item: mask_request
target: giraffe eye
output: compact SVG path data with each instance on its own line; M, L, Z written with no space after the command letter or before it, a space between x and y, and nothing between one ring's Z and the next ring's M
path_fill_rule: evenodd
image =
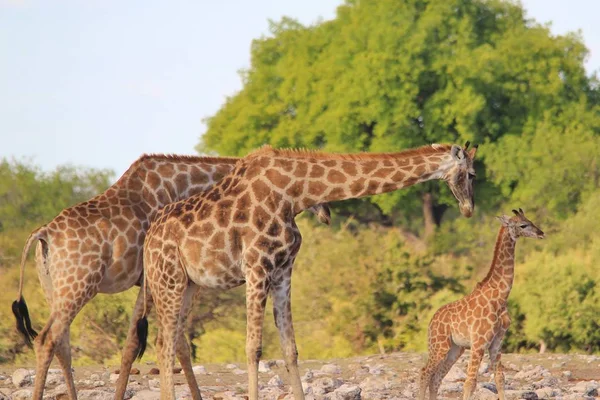
M475 179L476 175L472 173L468 173L468 178L472 180Z
M529 225L525 224L522 224L521 226L520 224L520 228L524 229L525 228Z

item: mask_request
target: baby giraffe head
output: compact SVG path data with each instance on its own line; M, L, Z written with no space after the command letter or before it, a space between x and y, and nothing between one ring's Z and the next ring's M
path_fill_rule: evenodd
M534 225L530 220L525 217L523 210L520 207L519 210L512 210L515 216L511 217L504 215L497 217L508 230L510 235L513 239L517 239L519 237L530 237L542 239L545 237L544 232Z

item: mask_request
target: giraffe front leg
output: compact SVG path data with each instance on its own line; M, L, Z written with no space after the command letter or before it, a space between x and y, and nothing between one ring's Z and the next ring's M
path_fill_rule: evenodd
M262 265L247 266L246 300L247 314L247 326L246 347L248 378L248 392L249 400L258 400L258 364L262 354L262 339L264 315L269 288L269 284L267 274Z
M501 361L501 347L503 338L506 330L502 329L499 333L494 339L491 345L489 350L490 362L490 367L494 374L494 378L496 386L498 392L498 396L500 400L505 400L505 393L504 389L505 383L505 378L503 368Z
M472 345L470 358L467 370L467 377L464 385L464 389L463 400L470 400L475 389L477 381L478 370L484 355L485 351L485 347L483 345L475 346L477 345Z
M138 338L136 330L137 326L137 321L141 318L144 311L144 304L143 285L140 289L132 314L129 328L124 348L123 350L119 376L116 385L115 399L120 400L124 399L131 368L137 355L136 353L138 346ZM148 290L146 308L148 314L149 313L153 305L152 297Z
M278 328L284 358L289 375L295 400L304 400L304 393L297 362L298 356L293 325L291 307L291 275L293 260L286 268L285 274L278 280L273 282L272 288L273 304L273 310L276 327Z

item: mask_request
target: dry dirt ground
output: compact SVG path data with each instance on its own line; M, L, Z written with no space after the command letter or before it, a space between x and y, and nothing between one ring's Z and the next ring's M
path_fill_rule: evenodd
M419 372L425 361L425 355L417 353L395 353L342 359L320 360L304 360L299 363L307 399L351 400L356 399L415 399ZM503 356L506 378L506 399L597 399L600 388L600 357L591 355L535 354L526 355L510 354ZM247 387L245 363L195 365L195 371L204 399L244 399ZM79 367L75 368L76 382L80 400L113 399L117 368L97 367ZM283 362L275 360L261 362L260 385L260 397L264 399L292 399ZM32 368L0 367L0 399L26 399L31 397L34 376ZM127 397L135 399L158 399L160 389L155 365L138 364L139 372L131 376ZM468 355L467 351L444 380L437 398L454 399L461 398ZM480 371L475 399L497 399L493 376L487 370L488 360L484 359ZM66 398L64 380L59 370L53 369L50 373L44 398L53 399ZM183 374L177 373L176 378L176 391L178 400L191 398Z

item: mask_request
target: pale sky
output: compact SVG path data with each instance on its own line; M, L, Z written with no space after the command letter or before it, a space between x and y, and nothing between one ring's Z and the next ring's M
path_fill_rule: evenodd
M228 95L232 95L242 87L237 71L248 66L251 40L268 32L268 19L279 20L281 16L290 16L306 24L334 17L336 8L343 0L232 0L210 1L24 0L0 0L0 157L27 159L49 171L61 163L113 169L118 177L140 154L149 152L195 154L194 148L205 128L200 119L215 113ZM523 0L529 16L540 22L553 22L552 31L557 34L580 29L591 54L586 64L588 72L600 70L600 0Z

